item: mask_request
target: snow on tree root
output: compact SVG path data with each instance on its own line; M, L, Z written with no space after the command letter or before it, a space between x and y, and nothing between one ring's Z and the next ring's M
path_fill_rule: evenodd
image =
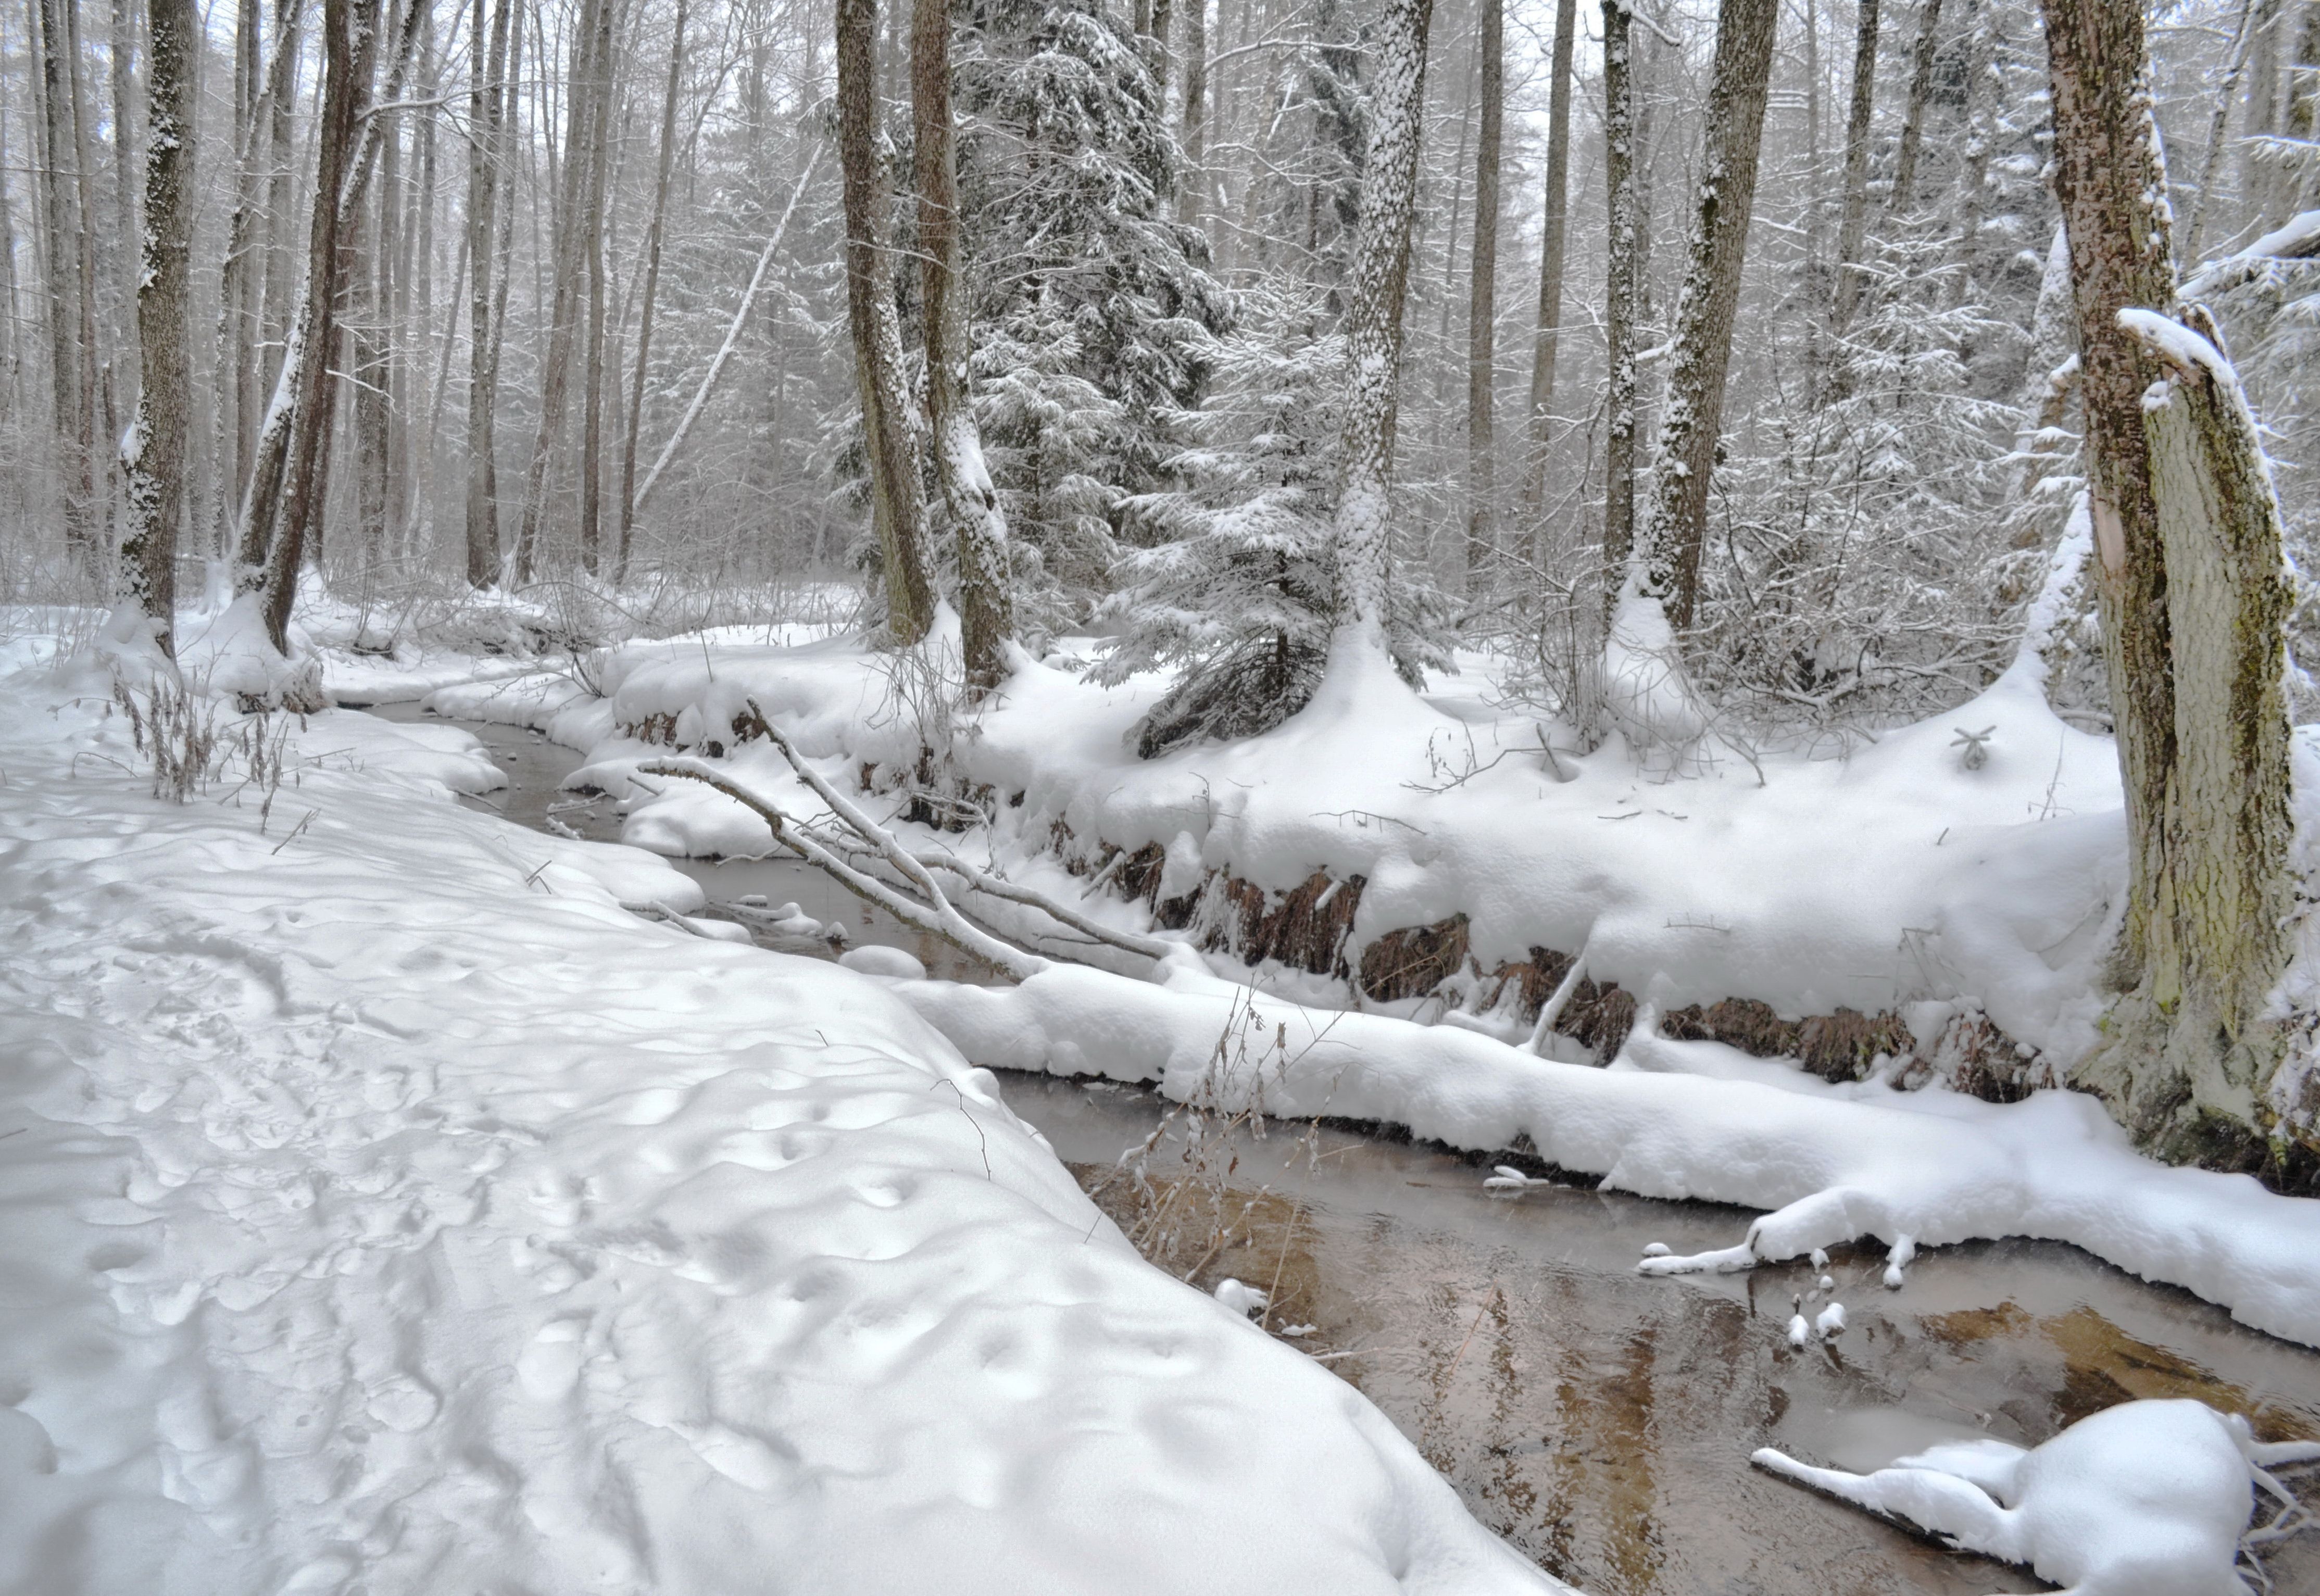
M2132 1401L2094 1414L2027 1451L1994 1438L1945 1443L1865 1475L1806 1465L1771 1447L1752 1455L1758 1466L1876 1513L1903 1519L1961 1548L2031 1567L2039 1576L2068 1587L2067 1596L2246 1596L2251 1589L2235 1566L2243 1544L2262 1544L2296 1508L2261 1529L2250 1530L2257 1486L2277 1498L2287 1494L2263 1466L2320 1458L2320 1444L2255 1444L2245 1419L2225 1415L2195 1400Z
M1676 1043L1639 1031L1610 1069L1552 1063L1469 1030L1301 1007L1248 992L1199 970L1188 955L1155 985L1075 966L1050 969L1007 990L916 982L894 991L980 1065L1155 1083L1179 1101L1204 1089L1251 1095L1255 1082L1212 1080L1210 1062L1228 1022L1260 1026L1270 1047L1260 1084L1266 1112L1290 1117L1325 1114L1406 1125L1415 1134L1466 1148L1501 1149L1525 1135L1546 1162L1643 1196L1726 1202L1765 1211L1735 1247L1689 1257L1646 1257L1646 1274L1745 1268L1870 1236L1887 1242L1902 1267L1920 1247L2013 1237L2066 1241L2149 1280L2187 1287L2257 1329L2320 1346L2320 1202L2271 1194L2251 1177L2162 1166L2136 1154L2091 1097L2048 1091L2015 1105L1992 1105L1935 1088L1905 1093L1874 1082L1833 1085L1712 1043Z

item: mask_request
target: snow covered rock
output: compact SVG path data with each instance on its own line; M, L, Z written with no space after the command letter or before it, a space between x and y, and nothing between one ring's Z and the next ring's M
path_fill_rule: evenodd
M2252 1589L2235 1566L2267 1465L2320 1459L2320 1443L2253 1443L2246 1419L2187 1399L2127 1401L2083 1419L2028 1451L1992 1438L1941 1445L1866 1475L1808 1466L1769 1447L1753 1455L1756 1465L1873 1511L1904 1519L1959 1546L2028 1567L2077 1596L2248 1596Z
M905 950L884 945L865 944L849 949L839 956L838 964L865 974L901 980L925 980L928 973L922 962Z

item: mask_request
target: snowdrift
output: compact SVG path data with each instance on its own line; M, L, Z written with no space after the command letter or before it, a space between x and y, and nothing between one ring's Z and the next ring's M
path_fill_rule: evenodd
M545 839L441 800L498 778L470 741L336 712L314 718L261 826L262 791L228 780L182 808L152 800L103 683L0 680L0 1586L57 1591L493 1589L684 1591L1512 1591L1556 1589L1489 1537L1386 1419L1324 1369L1140 1261L977 1069L867 976L641 922L620 901L698 902L688 882L641 852Z

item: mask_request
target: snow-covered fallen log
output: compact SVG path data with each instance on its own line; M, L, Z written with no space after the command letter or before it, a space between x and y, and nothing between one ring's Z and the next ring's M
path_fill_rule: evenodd
M1180 1101L1207 1090L1234 1103L1259 1088L1268 1112L1389 1121L1458 1147L1503 1149L1525 1136L1548 1162L1640 1195L1718 1201L1766 1211L1733 1248L1697 1257L1646 1257L1645 1273L1740 1268L1869 1236L1895 1248L1897 1269L1917 1247L2017 1236L2069 1242L2148 1280L2184 1286L2258 1329L2320 1346L2320 1202L2274 1195L2250 1177L2163 1166L2137 1155L2092 1097L2052 1091L2002 1107L1938 1089L1901 1093L1876 1082L1835 1085L1714 1043L1676 1043L1652 1035L1647 1017L1610 1069L1554 1063L1464 1029L1301 1007L1217 979L1186 958L1155 985L1081 967L1050 967L1010 990L902 982L893 990L979 1065L1152 1082ZM1216 1071L1220 1039L1237 1032L1226 1055L1251 1061L1240 1071Z
M1866 1475L1807 1465L1771 1447L1753 1455L1759 1466L1881 1515L1900 1519L1959 1547L2025 1566L2078 1596L2251 1596L2237 1565L2243 1544L2252 1550L2309 1519L2269 1468L2320 1459L2320 1443L2255 1443L2246 1419L2187 1399L2126 1401L2092 1415L2030 1450L1989 1438L1943 1444ZM2272 1500L2273 1518L2262 1528L2250 1528L2260 1488Z

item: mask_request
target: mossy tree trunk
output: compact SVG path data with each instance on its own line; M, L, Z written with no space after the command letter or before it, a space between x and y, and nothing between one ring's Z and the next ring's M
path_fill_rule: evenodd
M2056 184L2069 237L2080 336L2101 614L2130 836L2129 899L2110 976L2118 993L2102 1045L2078 1070L2079 1082L2102 1094L2140 1143L2164 1156L2252 1167L2268 1159L2266 1092L2283 1056L2285 1035L2269 1003L2289 956L2289 773L2283 630L2290 598L2276 498L2246 404L2204 308L2178 306L2164 173L2158 154L2141 8L2107 0L2044 0L2056 131Z

